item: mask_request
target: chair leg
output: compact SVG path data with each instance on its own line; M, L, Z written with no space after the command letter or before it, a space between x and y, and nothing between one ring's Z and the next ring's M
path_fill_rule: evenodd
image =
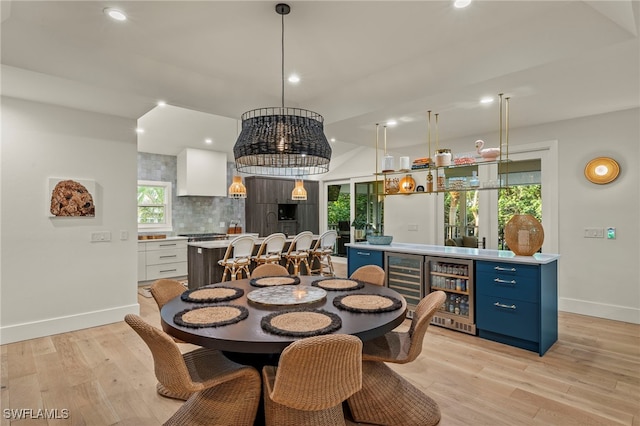
M307 271L306 275L311 275L311 271L309 263L307 258L306 257L301 259L301 263L305 263L304 264L306 267Z
M334 269L330 255L329 255L325 258L327 258L327 263L329 270L329 276L334 277L335 275Z
M221 280L222 282L226 281L227 274L229 271L229 267L227 266L226 265L223 273L222 280Z

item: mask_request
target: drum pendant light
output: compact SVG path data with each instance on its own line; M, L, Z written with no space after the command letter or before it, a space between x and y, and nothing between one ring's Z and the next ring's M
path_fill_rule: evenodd
M290 12L290 5L281 3L276 5L276 11L282 18L282 102L280 107L270 107L255 109L242 114L242 129L234 147L235 167L241 172L260 175L295 176L318 174L328 172L332 150L323 131L323 117L318 113L304 109L285 107L284 100L284 16Z

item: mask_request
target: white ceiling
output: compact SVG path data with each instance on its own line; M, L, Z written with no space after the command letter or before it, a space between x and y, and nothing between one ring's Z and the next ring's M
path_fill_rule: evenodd
M448 1L290 1L291 13L285 17L285 68L302 76L299 85L286 85L285 104L317 111L325 117L325 134L334 139L334 156L361 145L373 145L375 123L395 118L400 124L389 131L389 147L410 146L425 143L427 109L440 113L440 139L469 137L498 130L498 105L479 105L479 98L503 92L511 98L511 128L593 115L640 106L640 4L639 0L607 1L474 1L467 9L458 10ZM274 11L276 1L2 1L2 94L137 119L146 132L139 136L139 151L174 155L186 147L226 151L231 158L240 114L254 108L281 105L280 16ZM106 6L122 8L130 18L125 22L113 22L102 13ZM170 105L153 109L157 100L164 100ZM206 137L214 139L212 145L202 143Z

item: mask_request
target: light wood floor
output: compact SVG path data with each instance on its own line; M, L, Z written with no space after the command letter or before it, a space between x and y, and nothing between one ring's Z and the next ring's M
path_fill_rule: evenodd
M566 313L560 313L560 339L544 356L434 326L429 327L421 356L414 363L393 367L438 402L442 412L441 425L640 425L640 326ZM182 403L156 395L152 358L145 344L124 322L1 346L1 425L157 425L166 420ZM66 420L34 420L8 421L4 409L36 409L68 409L71 417ZM153 299L139 296L142 318L159 326L159 315ZM185 351L193 347L183 344Z

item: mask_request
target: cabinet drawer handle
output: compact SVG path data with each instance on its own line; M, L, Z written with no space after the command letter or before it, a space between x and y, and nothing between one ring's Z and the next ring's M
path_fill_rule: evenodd
M174 258L178 256L174 254L175 255L166 255L158 257L161 259L166 258Z
M169 270L161 270L159 271L160 273L175 272L178 270L176 269L171 269Z
M174 246L178 245L175 243L171 243L169 244L159 244L160 247L165 247Z
M358 255L361 255L370 256L371 253L363 252L357 252Z
M516 310L516 305L508 305L502 304L498 302L495 302L494 305L495 306L500 308Z
M517 271L516 268L505 268L497 266L493 268L495 269L493 270L500 271L515 272Z
M514 285L516 284L516 280L512 280L508 281L509 280L504 280L497 278L495 278L494 281L495 283L506 284Z

